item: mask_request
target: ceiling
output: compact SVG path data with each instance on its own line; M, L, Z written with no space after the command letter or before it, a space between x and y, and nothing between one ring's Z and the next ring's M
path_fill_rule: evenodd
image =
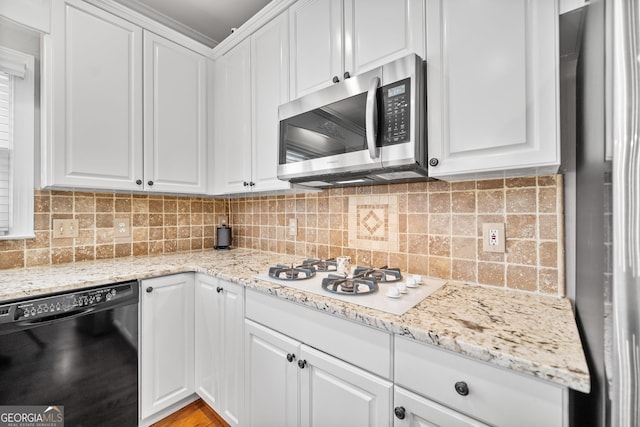
M116 0L116 1L133 9L182 33L211 47L215 46L231 33L232 28L238 28L271 1L269 0L138 0Z

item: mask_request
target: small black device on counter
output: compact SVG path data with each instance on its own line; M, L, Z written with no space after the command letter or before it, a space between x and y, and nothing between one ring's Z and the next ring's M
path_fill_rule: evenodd
M216 228L216 246L213 248L217 250L226 249L230 249L232 239L232 235L231 228L224 225Z

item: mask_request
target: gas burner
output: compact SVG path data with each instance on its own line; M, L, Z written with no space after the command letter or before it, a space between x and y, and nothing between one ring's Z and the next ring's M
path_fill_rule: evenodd
M308 279L315 276L315 269L312 268L296 267L279 264L269 269L269 276L276 279L283 280L301 280Z
M319 272L329 272L337 270L337 264L334 258L324 260L312 258L307 258L309 259L305 259L299 267L304 268L309 268L314 269Z
M355 277L373 280L377 282L396 282L402 280L402 275L399 268L389 268L386 266L379 268L357 266L353 274Z
M378 286L375 280L371 280L362 278L346 278L340 275L328 274L330 275L322 280L322 288L332 293L344 295L364 295L374 293L378 290Z

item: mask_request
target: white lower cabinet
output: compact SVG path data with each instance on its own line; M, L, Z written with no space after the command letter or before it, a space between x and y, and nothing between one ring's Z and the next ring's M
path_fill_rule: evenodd
M192 395L194 391L194 320L193 311L194 297L193 274L186 273L150 279L141 281L141 333L140 361L141 383L140 387L141 403L141 416L143 420L176 403Z
M487 425L466 416L409 391L394 385L394 427L431 427L436 426L459 427L485 427Z
M445 425L450 426L477 426L562 427L568 425L567 402L568 394L567 389L535 378L500 368L405 338L397 336L395 340L395 409L405 414L403 420L396 414L395 426ZM408 393L406 389L418 394Z
M301 426L343 426L359 427L389 425L391 418L392 390L392 383L320 351L303 344L300 347L298 364L300 375L300 400Z
M195 280L195 392L231 426L242 426L244 395L244 351L243 338L244 316L244 287L233 283L203 274L197 274Z
M390 367L390 335L385 333L281 300L253 292L247 292L245 330L246 360L245 367L246 408L246 424L250 426L382 426L392 424L392 382L357 366L359 358L365 366L380 367L380 375L388 375L385 366ZM353 336L352 343L342 341L343 330ZM334 357L339 353L347 361ZM362 350L365 346L373 351ZM361 340L368 342L359 346Z
M300 413L298 402L298 382L299 369L297 365L298 359L299 342L277 332L249 320L245 320L246 369L245 390L246 415L245 420L247 426L267 426L294 427L299 425Z
M247 349L246 378L247 398L246 416L248 426L367 426L388 425L391 419L392 383L250 320L246 320L245 331Z

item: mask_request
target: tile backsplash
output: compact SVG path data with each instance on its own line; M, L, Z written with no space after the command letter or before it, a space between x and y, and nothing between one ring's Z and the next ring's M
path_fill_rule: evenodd
M35 216L34 221L35 239L0 240L0 269L66 263L70 262L141 255L170 253L214 247L215 229L218 219L217 212L224 216L224 201L205 198L147 195L53 191L36 191L34 203ZM53 219L77 219L79 224L78 238L52 238ZM117 238L114 229L115 220L128 217L131 228L130 238Z
M331 189L317 193L230 199L234 245L307 257L324 258L348 254L356 264L390 265L408 271L445 279L551 294L564 295L564 268L562 175L449 183L438 181ZM506 254L482 251L482 223L505 223L506 237ZM291 218L297 220L297 235L290 235L289 228Z
M0 241L0 269L65 263L77 261L179 252L214 247L215 231L221 217L230 217L234 246L319 258L350 255L353 263L396 266L405 271L441 278L548 294L564 295L564 267L562 175L449 183L438 181L332 189L312 193L227 199L57 191L35 191L35 239ZM506 253L487 253L482 251L482 223L505 223L506 237ZM52 239L52 220L72 218L79 220L79 237L66 239ZM119 218L128 218L131 225L131 238L115 237L114 224ZM291 218L298 224L295 235L289 233Z

